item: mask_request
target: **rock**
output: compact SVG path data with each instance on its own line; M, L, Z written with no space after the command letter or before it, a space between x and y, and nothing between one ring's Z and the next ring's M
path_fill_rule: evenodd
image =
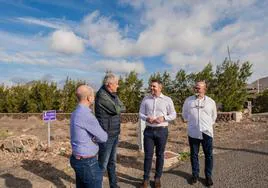
M38 146L40 141L39 140L36 136L30 135L22 135L18 137L14 136L12 136L7 138L3 141L2 141L1 145L1 149L3 150L7 150L7 151L16 153L33 152Z

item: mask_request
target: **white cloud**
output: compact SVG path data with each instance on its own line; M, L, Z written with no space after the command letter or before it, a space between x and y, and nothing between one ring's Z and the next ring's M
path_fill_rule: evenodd
M82 33L84 33L89 40L89 44L95 49L103 54L107 56L116 57L128 56L129 54L129 49L131 49L132 44L132 40L130 39L124 39L122 36L122 32L120 32L118 24L109 20L109 18L104 17L100 16L100 12L96 11L85 17L82 23L81 28Z
M230 46L231 58L234 60L240 59L242 62L248 60L254 64L254 75L267 75L268 69L266 65L268 50L268 14L267 10L268 6L268 1L246 0L242 0L232 1L228 0L216 1L211 0L197 1L192 1L156 0L152 1L142 0L133 1L129 0L120 0L119 5L124 6L129 5L135 8L136 15L135 20L139 20L140 27L138 31L130 31L135 34L133 38L128 30L136 27L123 26L121 22L114 20L113 17L106 17L102 15L97 11L91 13L83 19L80 25L67 20L52 19L18 18L18 21L29 24L33 24L47 27L53 29L61 29L51 34L51 47L58 52L63 52L67 54L60 54L56 53L49 58L43 55L38 55L30 52L31 45L36 47L40 53L44 48L49 51L48 47L44 47L48 42L46 37L39 37L25 40L21 38L10 39L10 41L4 40L5 36L0 35L0 46L12 50L14 44L26 48L23 53L17 54L8 53L8 57L2 54L2 59L12 59L21 62L29 63L32 62L44 64L59 64L53 57L64 66L72 65L71 61L79 61L85 63L79 67L88 70L85 62L89 62L87 67L93 70L100 70L112 69L118 72L128 72L134 68L141 72L145 72L144 64L140 62L129 62L121 59L142 59L144 57L152 57L161 56L165 62L173 68L178 67L187 68L191 66L192 70L201 68L210 61L215 65L221 63L227 55L227 46ZM96 58L89 61L82 60L78 57L71 60L66 55L70 53L75 54L82 54L91 50L91 49L85 49L84 45L89 45L93 51L98 53ZM82 35L84 39L79 38ZM108 58L112 56L112 60ZM92 65L96 66L96 69Z
M124 32L126 28L120 28L116 22L107 17L102 16L99 12L92 13L85 18L82 25L82 31L89 37L89 44L96 50L106 56L113 57L147 57L163 55L165 56L166 63L176 66L191 64L200 67L210 61L217 63L221 63L227 55L227 45L231 50L231 57L238 58L251 57L250 54L259 50L259 46L265 48L265 42L262 42L266 37L268 20L262 15L267 15L264 10L267 3L263 7L256 4L257 0L237 1L213 1L209 0L200 2L192 1L170 1L166 0L146 1L138 1L122 0L118 3L124 6L128 3L136 9L142 10L141 15L136 17L146 28L138 34L137 38L129 38ZM233 23L224 23L234 19ZM219 28L215 28L217 24ZM262 62L254 62L260 64Z
M181 3L166 3L166 1L159 4L145 3L145 11L141 18L141 22L145 25L145 29L140 33L136 39L125 37L124 28L119 28L118 24L110 19L111 18L101 16L99 12L96 11L87 16L84 20L82 26L82 31L86 34L89 39L89 43L92 47L106 56L115 57L120 57L139 56L141 57L162 55L171 50L182 50L185 52L191 53L199 51L206 44L208 49L210 49L212 45L211 39L206 32L211 22L215 21L214 14L215 10L206 8L206 5L198 4L200 5L191 8L190 14L188 14L182 9L185 5ZM181 9L183 11L177 11Z
M213 57L206 56L206 57L193 54L183 54L179 52L173 51L172 51L168 53L167 54L164 59L166 63L173 65L171 66L178 67L183 69L187 68L187 66L195 67L199 69L199 68L203 68L204 66L210 62L214 62L214 61Z
M66 67L66 68L70 67L74 67L78 65L77 60L76 58L67 57L59 56L59 54L56 58L56 54L54 54L50 52L36 52L32 51L18 52L14 52L16 53L2 51L1 53L0 51L0 62L13 63L29 64L34 65L54 66L59 67Z
M33 18L27 17L20 17L18 18L17 19L17 20L24 23L38 25L50 28L57 29L61 29L67 27L65 24L59 23L53 23L49 21Z
M70 31L58 30L54 32L53 33L51 37L51 45L52 49L58 52L62 52L68 54L78 54L84 52L84 44L82 39L74 34L74 33Z
M119 73L128 73L132 71L134 71L138 73L143 73L145 72L145 68L143 63L139 61L135 62L129 62L125 60L117 60L119 61L111 60L102 60L100 61L96 61L98 62L94 63L92 67L95 69L103 71L111 70L111 71Z

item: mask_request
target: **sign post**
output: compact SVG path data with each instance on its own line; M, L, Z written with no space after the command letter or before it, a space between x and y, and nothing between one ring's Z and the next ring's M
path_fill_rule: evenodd
M51 110L47 111L43 111L43 121L45 121L48 125L48 149L50 146L50 123L51 121L55 121L56 119L56 110Z
M141 119L139 119L138 132L138 139L139 151L144 152L144 145L143 140L144 136L143 133L144 131L146 126L146 122Z

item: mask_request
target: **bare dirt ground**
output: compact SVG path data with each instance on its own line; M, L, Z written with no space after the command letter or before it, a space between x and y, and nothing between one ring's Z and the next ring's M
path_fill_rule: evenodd
M47 125L40 120L33 118L29 118L26 120L18 120L3 117L0 121L0 187L23 187L27 188L34 187L42 188L55 187L74 187L75 180L74 173L69 164L69 157L71 152L69 140L69 120L60 121L56 121L51 124L51 146L50 150L46 150L47 138ZM248 120L240 123L233 122L216 124L214 131L215 138L214 143L215 153L219 153L228 151L234 149L244 148L251 144L256 144L261 143L268 144L268 122L253 122ZM141 181L143 171L143 155L138 151L137 138L137 133L136 129L139 124L127 123L122 125L119 147L118 148L118 162L117 169L119 181L126 183L131 182L137 183ZM185 153L189 152L186 128L186 124L178 121L169 126L169 135L167 149L177 153ZM11 152L7 151L2 143L11 138L20 137L23 135L27 135L39 142L37 149L20 152ZM104 178L104 185L107 186L107 178Z

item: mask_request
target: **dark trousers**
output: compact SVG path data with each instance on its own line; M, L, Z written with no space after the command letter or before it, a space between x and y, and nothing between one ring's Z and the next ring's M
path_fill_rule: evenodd
M162 176L162 172L164 163L164 153L168 135L168 128L166 127L158 127L154 128L150 127L146 127L144 131L144 150L145 154L144 163L144 180L149 180L152 163L153 156L154 150L154 145L156 149L155 151L156 157L156 167L155 178L159 178Z
M76 187L79 188L102 188L102 184L103 174L98 161L96 157L87 159L79 159L79 160L72 156L70 158L70 163L75 172L76 178Z
M213 162L213 138L203 133L202 134L203 138L202 140L200 139L193 138L189 136L188 138L189 138L190 151L192 170L192 175L198 177L199 175L199 159L198 157L200 144L201 142L203 150L205 157L205 175L206 177L210 177L212 176Z
M114 136L108 138L107 142L99 144L99 152L98 159L101 167L103 171L103 173L105 173L107 168L110 187L111 188L113 188L117 187L116 165L116 151L118 143L118 136Z

